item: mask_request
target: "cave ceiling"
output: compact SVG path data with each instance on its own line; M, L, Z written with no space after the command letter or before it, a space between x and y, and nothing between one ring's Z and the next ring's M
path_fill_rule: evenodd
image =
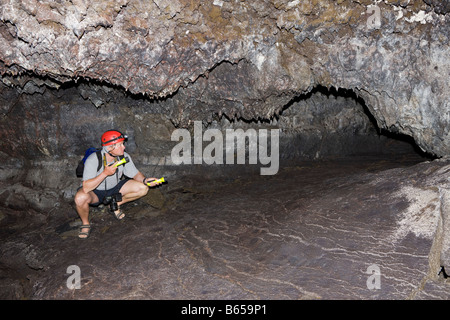
M33 94L46 88L57 89L79 81L90 83L107 93L112 88L151 100L175 99L168 113L177 125L183 126L193 119L207 118L213 113L244 118L269 118L275 115L293 98L318 86L350 89L363 98L379 127L412 136L421 149L439 156L450 155L449 56L449 1L417 0L386 0L292 1L270 0L246 1L153 0L55 1L4 1L0 1L0 72L2 83L0 95L6 95L6 88L15 88L21 93Z

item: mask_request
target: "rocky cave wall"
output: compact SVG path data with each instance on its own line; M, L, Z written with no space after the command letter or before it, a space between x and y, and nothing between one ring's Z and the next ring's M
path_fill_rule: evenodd
M40 177L32 178L20 168L39 165L54 170L54 165L70 168L86 147L97 142L100 132L115 126L127 131L132 138L127 150L140 150L140 163L151 165L165 163L169 159L161 153L174 145L168 138L175 128L192 128L193 120L203 121L206 126L226 127L244 122L255 125L282 127L294 140L303 134L303 152L309 148L308 157L315 157L319 152L317 145L325 137L318 127L337 129L330 121L339 113L344 124L337 124L342 133L374 133L365 117L372 116L378 129L411 136L421 149L437 157L444 157L450 154L448 85L449 67L449 1L352 1L348 0L332 1L150 1L132 0L88 2L80 0L70 2L48 1L17 1L0 3L0 97L2 117L0 124L2 139L1 152L17 160L7 160L2 173L3 179L22 175L32 183L53 184ZM366 116L361 116L360 106L350 99L334 96L340 111L319 117L312 107L298 107L297 98L315 91L312 104L323 104L324 95L316 89L321 87L328 99L332 90L351 92L354 98L364 102ZM291 150L285 157L302 156L300 148L285 148ZM292 146L292 139L285 139L286 146Z

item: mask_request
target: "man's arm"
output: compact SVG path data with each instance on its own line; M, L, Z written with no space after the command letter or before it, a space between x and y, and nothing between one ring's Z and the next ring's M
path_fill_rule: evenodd
M139 172L132 178L137 181L145 184L144 178L145 179L147 178L140 172Z
M100 175L97 176L91 179L86 180L82 182L82 187L84 192L87 193L95 189L106 177L115 173L117 169L118 168L113 165L109 166L106 166Z
M143 183L147 185L149 182L151 187L161 184L162 183L152 183L150 182L157 179L155 178L147 178L140 172L139 172L132 178L135 180L139 182Z
M83 181L82 183L82 187L84 192L87 193L95 189L107 176L104 170L102 173L94 178L87 180Z

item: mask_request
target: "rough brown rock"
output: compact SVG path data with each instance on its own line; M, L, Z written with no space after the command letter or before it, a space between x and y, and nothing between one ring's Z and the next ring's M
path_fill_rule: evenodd
M355 90L365 100L379 127L412 136L422 149L439 156L448 155L450 150L448 104L449 39L448 2L426 1L385 1L373 6L371 1L208 1L163 1L123 0L90 2L18 1L2 3L0 7L0 71L3 83L27 91L43 90L42 86L56 87L83 79L151 97L180 96L166 107L173 122L184 126L192 119L209 119L214 114L226 114L231 117L271 119L293 96L309 91L317 85ZM207 74L215 68L222 68L217 78L209 79Z

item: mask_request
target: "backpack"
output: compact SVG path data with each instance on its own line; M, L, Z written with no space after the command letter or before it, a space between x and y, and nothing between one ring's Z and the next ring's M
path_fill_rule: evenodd
M77 177L81 177L83 176L84 166L86 160L91 154L95 152L97 156L98 160L98 164L97 171L99 171L102 165L102 162L101 149L93 148L95 147L89 147L85 152L85 154L82 160L80 160L76 169L76 175Z

